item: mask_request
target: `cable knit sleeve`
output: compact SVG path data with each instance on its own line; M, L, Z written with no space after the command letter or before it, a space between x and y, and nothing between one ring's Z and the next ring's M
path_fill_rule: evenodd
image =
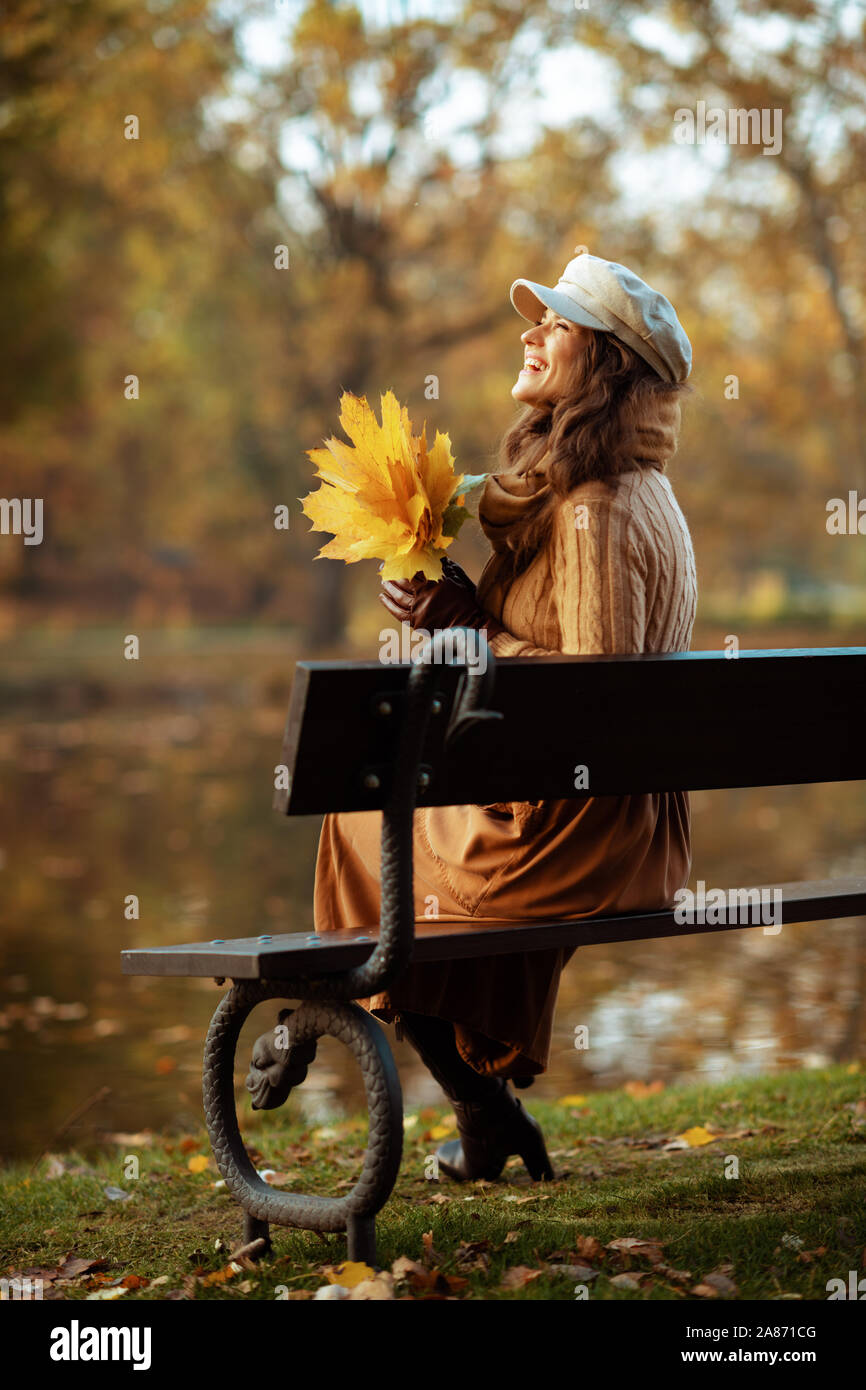
M540 648L506 631L493 637L490 646L495 656L541 656L554 654L593 655L640 653L645 650L647 567L642 534L635 525L627 502L617 495L586 495L578 502L575 494L558 509L550 542L550 581L562 642L558 648Z

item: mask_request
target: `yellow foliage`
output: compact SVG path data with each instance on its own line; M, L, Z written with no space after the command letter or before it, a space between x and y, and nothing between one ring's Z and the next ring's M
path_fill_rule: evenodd
M684 1141L690 1147L698 1147L715 1141L719 1136L711 1134L705 1127L695 1125L676 1137Z
M427 449L426 422L419 436L414 435L407 409L400 406L391 390L381 396L381 426L366 399L345 391L341 398L340 422L354 448L331 436L324 447L307 451L324 486L301 501L314 530L329 532L335 537L320 550L319 557L341 559L350 564L369 557L384 560L383 579L411 579L418 571L434 582L442 578L440 561L466 515L461 494L482 480L455 474L449 435L437 432L432 448Z
M375 1271L366 1263L347 1261L339 1265L325 1267L324 1272L329 1283L338 1284L346 1288L353 1288L365 1281L375 1277Z

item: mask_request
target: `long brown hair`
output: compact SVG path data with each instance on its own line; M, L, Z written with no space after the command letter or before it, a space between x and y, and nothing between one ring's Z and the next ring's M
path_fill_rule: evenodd
M508 551L499 557L513 576L525 569L549 537L557 504L582 482L605 478L615 489L617 476L641 464L640 447L659 445L670 435L670 426L657 423L660 414L670 418L670 405L692 389L683 383L668 383L638 354L611 333L590 330L586 350L577 363L572 392L558 400L552 410L529 406L504 435L499 446L497 473L529 473L547 453L546 480L550 485L536 506L528 506L524 522L507 536ZM644 466L664 466L650 456Z

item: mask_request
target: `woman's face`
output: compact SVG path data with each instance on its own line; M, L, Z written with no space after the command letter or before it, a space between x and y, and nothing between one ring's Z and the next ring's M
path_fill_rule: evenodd
M539 409L550 408L564 395L573 391L577 364L587 345L591 330L570 321L555 313L550 309L546 309L543 318L520 336L524 347L524 365L511 392L513 398Z

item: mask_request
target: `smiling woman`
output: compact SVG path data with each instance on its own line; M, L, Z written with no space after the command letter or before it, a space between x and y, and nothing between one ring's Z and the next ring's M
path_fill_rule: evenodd
M382 603L394 617L430 631L458 626L485 629L496 657L687 651L696 609L695 565L689 531L664 471L677 446L681 395L690 368L691 348L670 303L629 270L579 250L554 288L519 279L511 287L512 303L533 326L522 334L525 361L511 394L526 407L502 441L499 472L487 478L478 516L493 551L477 588L458 566L448 564L442 581L383 582ZM486 922L581 917L669 907L687 881L690 865L690 822L687 792L532 803L421 808L415 818L414 873L417 918ZM406 1035L454 1104L460 1138L439 1149L439 1170L458 1180L499 1177L509 1154L520 1153L535 1179L551 1175L541 1133L506 1084L524 1085L547 1067L553 1014L561 970L572 951L552 951L411 966L389 992L361 1002L385 1020L400 1018ZM317 860L315 908L316 930L373 925L379 921L379 812L326 816Z
M568 321L548 308L544 315L533 328L523 334L521 340L524 344L524 365L512 390L512 396L517 400L537 408L552 407L560 399L571 393L580 360L584 355L591 337L591 329Z

